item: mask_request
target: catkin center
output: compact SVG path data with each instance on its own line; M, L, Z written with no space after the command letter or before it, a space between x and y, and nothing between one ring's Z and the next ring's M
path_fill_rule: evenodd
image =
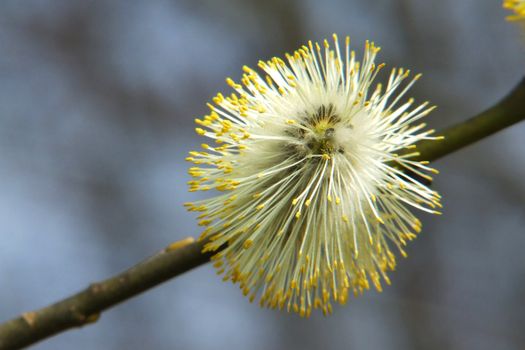
M342 126L341 119L332 103L327 105L323 105L313 112L305 112L298 118L298 122L291 126L286 132L287 135L293 137L293 142L287 147L289 152L295 153L295 155L301 157L309 155L326 155L330 156L336 152L341 153L345 152L344 148L336 142L335 136L337 132Z

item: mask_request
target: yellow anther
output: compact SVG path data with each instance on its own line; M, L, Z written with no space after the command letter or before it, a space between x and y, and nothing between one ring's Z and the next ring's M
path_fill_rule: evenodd
M296 280L292 280L290 283L290 288L293 290L298 289L297 286L297 282Z
M422 226L420 221L416 219L412 225L412 228L418 233L422 232L421 231Z
M209 219L205 219L198 222L199 227L200 226L206 226L210 224L213 220Z

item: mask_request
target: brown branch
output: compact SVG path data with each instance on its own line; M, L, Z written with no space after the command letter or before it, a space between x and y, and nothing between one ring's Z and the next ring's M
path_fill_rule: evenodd
M417 144L417 148L420 153L416 160L422 160L433 161L489 136L505 128L513 125L525 119L525 78L523 78L513 90L497 104L483 112L465 121L444 129L444 130L438 133L445 136L445 140L441 142L429 141L422 141Z
M90 285L87 289L54 304L38 310L24 313L20 316L0 325L0 349L16 349L33 344L41 340L66 330L96 322L102 312L120 303L191 269L207 262L212 254L201 254L204 242L195 242L192 237L174 243L152 257L109 279ZM502 129L525 119L525 79L500 102L486 111L466 121L446 129L439 134L445 136L445 140L440 142L421 142L417 145L420 153L419 159L432 161L484 138Z
M59 302L36 311L24 313L19 317L0 325L0 349L18 349L71 328L83 326L97 321L101 312L191 269L203 264L209 260L211 254L201 254L204 242L195 242L193 238L186 238L167 247L158 253L134 266L122 273L103 281L92 284L84 290Z

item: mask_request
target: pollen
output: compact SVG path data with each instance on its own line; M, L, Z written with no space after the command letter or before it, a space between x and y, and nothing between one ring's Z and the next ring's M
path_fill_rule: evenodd
M503 8L507 9L513 12L513 14L511 15L507 16L507 20L512 21L525 21L525 0L504 0L503 3Z
M419 121L434 109L425 102L416 107L414 100L405 96L420 75L412 76L406 68L384 72L385 64L375 62L380 49L372 42L366 41L361 61L351 47L347 36L341 48L336 34L320 43L309 42L290 55L258 62L259 71L243 65L240 84L227 77L226 82L234 92L218 93L209 104L210 114L195 120L197 134L208 140L199 151L191 151L186 160L196 164L187 171L192 178L188 183L189 191L215 190L213 196L184 205L188 210L199 212L198 224L205 227L199 239L205 242L205 251L216 252L212 259L223 280L237 283L251 302L258 298L260 306L294 312L305 318L317 311L329 316L333 311L333 304L347 304L350 295L358 296L370 288L380 291L390 283L389 273L396 268L396 257L407 255L404 249L423 229L416 216L416 212L439 214L441 196L420 180L439 173L424 160L416 161L415 143L421 140L440 140ZM387 76L383 85L375 82L380 71Z

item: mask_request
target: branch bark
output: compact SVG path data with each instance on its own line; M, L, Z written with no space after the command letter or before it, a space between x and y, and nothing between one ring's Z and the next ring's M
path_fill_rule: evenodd
M189 270L207 262L212 254L201 254L204 242L197 242L192 238L187 238L181 241L175 242L156 254L125 271L115 276L100 282L92 284L82 291L63 300L39 310L24 313L18 317L0 325L0 349L18 349L32 344L66 330L96 322L101 312Z
M25 313L0 325L0 349L16 349L28 346L56 334L76 327L80 327L97 321L100 313L120 303L204 263L208 262L212 253L201 253L204 242L195 242L193 238L187 238L172 244L146 260L115 276L100 282L91 284L88 288L59 302L35 311ZM443 141L424 141L416 144L420 154L416 159L432 161L482 139L520 121L525 119L525 79L523 79L506 97L494 106L474 117L444 130L438 134L446 137Z
M422 141L417 144L417 148L421 154L414 160L421 160L434 161L446 155L454 152L464 147L472 144L501 130L517 123L525 119L525 76L511 92L494 106L479 114L465 121L449 127L437 134L445 136L445 140L440 142L430 141Z

